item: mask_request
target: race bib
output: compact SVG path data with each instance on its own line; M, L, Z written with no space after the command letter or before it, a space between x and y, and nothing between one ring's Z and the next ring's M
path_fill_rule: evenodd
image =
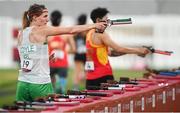
M64 52L60 50L55 50L52 52L56 53L54 55L55 58L64 59Z
M81 54L81 53L85 53L86 51L86 47L85 46L81 46L77 48L77 52Z
M88 71L94 71L94 62L92 61L86 61L85 64L85 70Z
M31 70L33 66L33 61L31 60L23 59L21 62L21 69L25 71L31 71Z

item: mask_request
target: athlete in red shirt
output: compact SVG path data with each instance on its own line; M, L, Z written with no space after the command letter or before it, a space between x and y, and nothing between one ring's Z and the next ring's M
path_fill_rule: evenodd
M68 52L74 52L75 50L75 43L72 37L73 36L67 35L57 35L52 37L48 40L49 50L49 54L54 56L55 59L50 62L50 72L51 78L54 88L57 93L62 93L64 94L66 90L66 86L68 71L68 56L67 45L69 44L71 51ZM53 11L51 15L51 21L53 26L59 26L59 25L61 21L61 17L62 15L59 11L55 10L57 11ZM55 76L57 73L58 77ZM57 80L55 79L58 78Z

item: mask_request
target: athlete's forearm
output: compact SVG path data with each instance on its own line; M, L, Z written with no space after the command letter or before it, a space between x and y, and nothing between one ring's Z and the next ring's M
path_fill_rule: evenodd
M95 29L96 27L96 25L94 24L88 24L86 25L78 25L71 27L70 33L73 34L83 32L91 29Z
M127 53L120 52L114 51L116 50L110 50L109 56L113 57L125 55Z
M139 54L143 52L139 49L141 48L136 48L126 47L122 47L118 49L118 52L120 52L128 54Z
M42 28L41 29L39 32L42 34L40 35L47 36L45 37L46 39L48 35L49 36L57 35L68 34L74 34L79 33L90 30L91 29L98 29L102 30L100 29L105 29L107 25L105 22L102 22L98 23L83 25L78 25L70 27L57 27L49 26L45 26Z

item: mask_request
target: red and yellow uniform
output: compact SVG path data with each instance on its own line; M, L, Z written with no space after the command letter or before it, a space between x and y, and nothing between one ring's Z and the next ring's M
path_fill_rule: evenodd
M86 45L87 51L86 55L87 59L87 61L93 61L94 65L94 70L92 71L88 71L86 72L86 76L87 80L92 80L100 78L107 76L112 76L112 69L109 62L108 57L108 47L104 45L96 45L92 43L92 34L96 31L94 30L90 30L87 34Z

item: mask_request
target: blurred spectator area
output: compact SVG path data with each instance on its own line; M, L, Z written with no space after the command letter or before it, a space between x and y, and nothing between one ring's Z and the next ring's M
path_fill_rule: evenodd
M13 49L12 53L13 51L13 61L17 63L21 62L20 61L20 59L17 46L17 41L19 30L19 28L18 27L14 27L12 30L14 43Z
M55 9L59 9L60 10L66 15L71 16L74 18L78 15L82 13L86 13L89 14L92 9L99 6L103 7L107 7L110 11L112 15L150 15L155 14L159 15L174 14L180 15L180 0L0 0L0 12L1 10L0 16L10 16L14 18L21 18L23 11L27 10L29 6L30 5L34 3L45 4L49 11L50 12Z
M135 55L127 55L120 57L110 58L111 65L112 63L113 68L122 68L128 69L126 68L140 69L144 67L149 66L156 68L164 68L179 67L180 63L180 50L179 52L180 44L180 16L169 15L161 16L156 15L148 16L126 15L125 16L119 15L110 15L110 19L125 18L132 17L132 24L128 25L114 26L108 27L106 30L109 34L118 44L128 46L144 46L142 45L152 46L157 49L164 50L173 51L174 53L170 56L154 54L148 56L144 59ZM0 68L5 67L12 67L16 66L15 62L19 61L19 56L17 50L17 33L21 26L21 20L17 20L10 18L5 17L0 19L0 26L0 62ZM63 20L63 26L70 25L74 25L75 18L65 16ZM73 66L73 57L69 55L70 65ZM87 23L91 23L90 18Z

